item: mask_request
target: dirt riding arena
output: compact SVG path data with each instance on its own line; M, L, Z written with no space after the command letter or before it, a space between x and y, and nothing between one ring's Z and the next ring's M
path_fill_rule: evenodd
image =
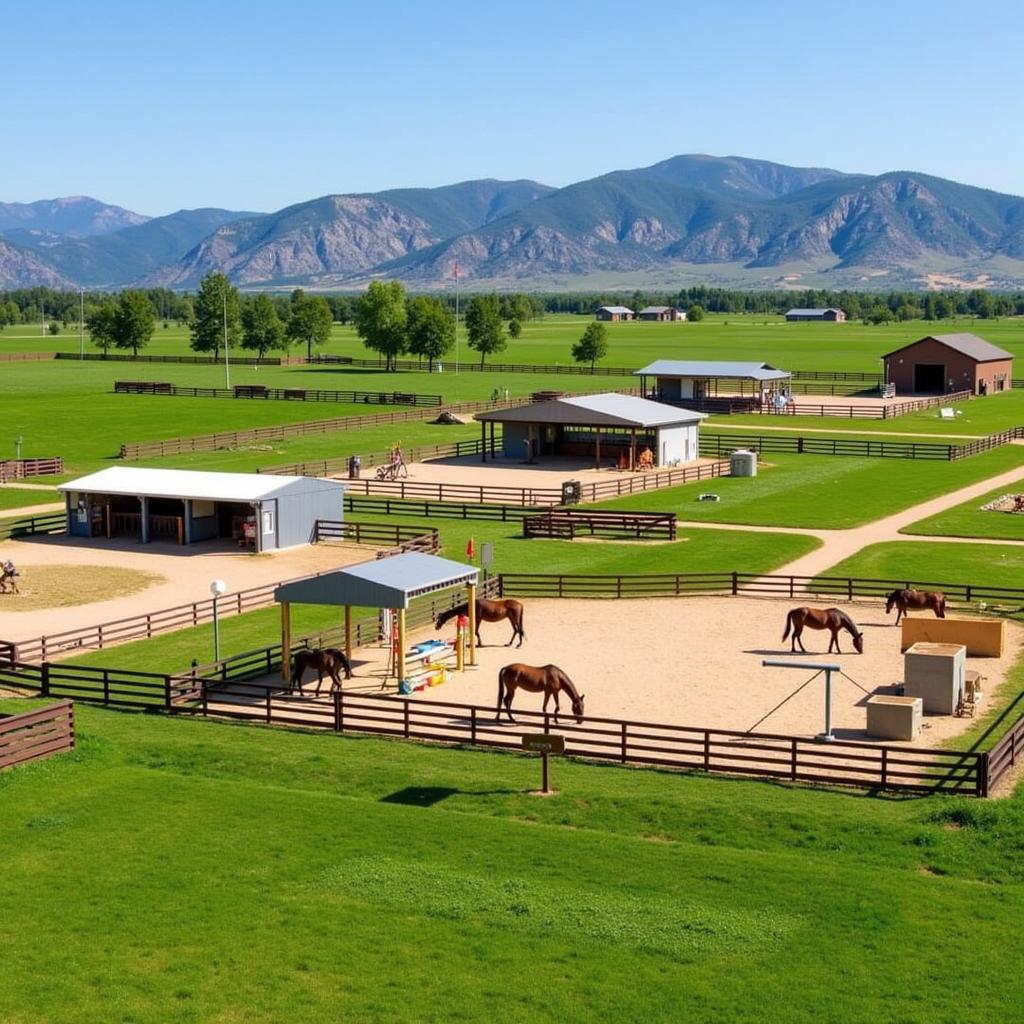
M865 654L856 655L848 634L841 633L842 656L826 655L829 633L806 630L803 638L809 654L789 655L789 641L780 641L791 601L735 597L602 600L531 600L525 603L525 641L521 649L503 647L511 632L508 622L483 625L477 668L450 675L448 682L413 694L419 699L495 706L498 669L509 662L560 665L585 695L588 715L677 725L813 736L823 730L824 684L821 677L757 724L814 672L762 667L762 658L783 656L794 660L835 662L866 691L892 692L889 688L903 680L899 630L878 601L843 605L864 632ZM866 740L866 694L848 679L835 676L833 718L835 735L841 739ZM984 695L989 698L1005 678L1024 641L1024 628L1008 623L1008 643L1003 658L969 658L967 666L982 671ZM345 690L378 693L387 658L384 647L354 651L354 677ZM926 715L917 746L932 747L969 727L969 718ZM540 710L542 696L518 692L513 708ZM432 627L412 632L411 642L438 636ZM439 635L454 636L451 623ZM386 692L396 692L393 678Z

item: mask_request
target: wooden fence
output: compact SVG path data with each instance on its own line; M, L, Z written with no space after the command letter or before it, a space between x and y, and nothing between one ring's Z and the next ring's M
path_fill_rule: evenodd
M1018 761L1024 757L1024 714L1010 726L1007 731L988 751L987 791L990 791L1002 779L1005 774L1015 767Z
M366 523L317 519L314 528L314 542L337 540L358 544L376 544L382 542L391 546L377 552L377 557L381 558L407 551L419 551L429 553L438 553L441 547L438 529L419 526L401 526L397 524Z
M469 502L438 501L427 499L405 499L386 496L356 495L347 492L344 499L344 509L348 511L385 515L420 516L428 519L447 518L470 520L512 522L536 514L542 509L538 506L531 506Z
M733 432L722 434L700 431L700 450L702 455L719 457L742 447L764 453L783 453L880 458L922 459L950 461L958 447L949 443L877 440L854 438L827 438L796 436L781 433L768 435Z
M0 460L0 483L32 477L49 476L65 473L63 457L52 457L50 458Z
M74 717L73 702L66 700L51 706L11 715L0 715L0 769L12 766L73 749L75 744Z
M626 539L664 540L671 541L676 539L676 519L674 513L590 511L576 511L565 509L549 509L538 515L523 518L523 536L527 538L555 538L573 540L577 536L593 536Z
M0 540L36 535L62 533L66 532L66 514L62 512L56 512L4 521L0 521Z
M162 395L176 397L228 398L233 399L324 402L362 404L402 405L418 407L439 407L443 404L441 395L426 395L403 391L381 392L346 390L320 390L294 387L286 388L269 387L260 385L240 385L233 388L203 387L187 387L164 382L140 381L114 381L114 393Z
M81 353L75 352L57 352L50 357L60 360L77 360L111 362L181 364L191 365L202 364L223 365L224 356L213 353L206 355L134 354L119 352ZM232 365L260 365L269 366L300 365L306 362L305 357L265 357L234 355L229 355L228 360Z

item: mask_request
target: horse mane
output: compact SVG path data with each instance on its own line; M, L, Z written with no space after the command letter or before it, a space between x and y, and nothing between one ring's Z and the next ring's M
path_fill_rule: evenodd
M573 702L578 702L581 698L574 685L564 671L558 667L550 664L547 669L555 675L561 687L569 696Z
M855 635L859 634L860 631L849 615L841 609L834 609L837 613L842 627L845 628Z

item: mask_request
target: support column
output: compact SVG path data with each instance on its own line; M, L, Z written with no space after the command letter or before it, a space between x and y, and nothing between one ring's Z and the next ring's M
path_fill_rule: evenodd
M630 458L630 470L634 472L637 468L636 437L636 429L635 427L631 429Z
M351 606L347 605L344 608L344 648L346 657L350 664L352 659L351 615Z
M185 545L191 545L192 541L192 503L191 499L183 499L184 529L184 541Z
M486 442L487 438L487 425L486 421L481 421L481 461L486 464L487 450Z
M406 610L403 608L397 610L398 620L398 648L396 662L396 671L399 682L406 677Z
M467 584L467 606L469 622L469 663L472 667L476 665L476 634L477 620L475 604L477 587L474 581Z
M595 469L600 469L601 462L600 459L600 440L601 436L599 426L595 428L596 432L595 451Z
M140 524L140 534L142 543L148 543L150 538L149 535L149 502L147 496L140 496L141 519Z
M66 526L66 535L70 536L74 533L73 526L72 492L66 492L64 496L65 500ZM88 521L89 531L83 535L91 535L91 517Z
M495 450L496 446L495 441L496 426L493 420L490 424L490 451L492 462L496 457Z
M290 602L281 602L281 615L282 679L286 684L290 684L291 656L291 635Z

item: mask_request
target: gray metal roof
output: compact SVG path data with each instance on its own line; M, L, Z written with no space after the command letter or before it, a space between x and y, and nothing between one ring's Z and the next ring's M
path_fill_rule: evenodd
M633 313L633 310L628 307L622 306L603 306L598 308L600 310L621 314L624 313Z
M952 333L947 334L927 336L886 354L883 358L887 358L914 346L925 340L933 340L976 361L980 362L1013 359L1013 354L971 333Z
M657 360L641 370L634 371L634 375L689 378L747 379L759 381L770 381L788 378L790 374L763 362L708 361L691 360Z
M58 489L63 492L77 492L94 494L242 502L256 501L286 492L306 492L332 490L343 493L346 485L339 481L303 477L118 466L113 466L60 485Z
M842 310L834 307L829 307L825 308L795 308L787 311L786 316L793 315L822 315L828 312L842 312Z
M640 314L649 313L664 313L676 309L676 307L668 306L647 306L639 311Z
M475 418L480 421L511 422L595 427L600 426L643 428L686 424L698 422L706 415L642 398L614 393L560 399L537 403L528 406L476 414Z
M283 584L274 590L275 601L303 604L407 609L411 598L478 580L479 570L465 564L419 552L407 552L398 555L349 566L341 570Z

